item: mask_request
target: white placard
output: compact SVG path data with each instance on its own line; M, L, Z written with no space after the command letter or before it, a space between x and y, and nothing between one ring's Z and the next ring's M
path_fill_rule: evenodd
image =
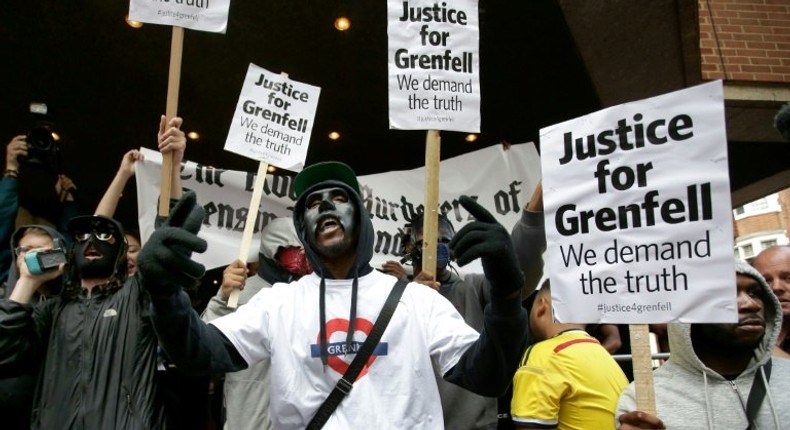
M225 34L227 27L230 0L130 0L129 19L140 22L176 26L196 30Z
M451 2L440 2L425 0L388 0L388 31L389 51L388 72L390 129L444 130L476 133L480 131L479 36L478 5L477 0L459 0Z
M513 145L507 151L499 144L441 162L441 192L439 198L441 210L446 213L457 231L468 222L468 215L458 203L458 197L463 194L478 196L478 202L485 206L509 231L517 221L523 208L530 197L540 177L540 161L533 143ZM210 268L228 265L237 256L256 172L225 170L199 165L186 160L182 169L183 186L196 192L198 202L206 209L206 216L200 233L209 243L208 250L202 254L195 254L193 258ZM375 231L374 255L371 264L377 269L388 260L400 260L403 228L416 211L422 211L424 168L406 171L395 171L359 177L363 198L372 217ZM138 220L143 241L152 233L157 210L161 164L160 152L142 148L145 160L136 164L136 180L138 196ZM249 255L251 261L257 260L260 241L258 231L274 217L290 216L294 203L293 178L274 171L266 175L261 206ZM460 271L482 272L479 265L469 264Z
M694 323L735 322L737 318L732 222L722 82L716 81L657 97L613 107L541 130L541 151L547 243L546 266L550 273L555 317L562 322L639 324L678 321Z
M274 73L250 63L232 121L224 149L235 153L292 171L299 171L304 167L320 91L318 87L291 80L286 75Z

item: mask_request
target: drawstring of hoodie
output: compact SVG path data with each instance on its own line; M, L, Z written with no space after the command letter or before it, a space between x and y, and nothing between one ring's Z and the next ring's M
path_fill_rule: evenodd
M326 325L325 302L325 279L322 275L320 282L319 303L320 331L319 335L320 339L320 356L323 366L327 367L327 342Z
M356 319L357 296L358 284L358 278L356 274L355 275L352 284L351 304L349 320L349 327L347 333L346 346L345 350L347 354L352 351L353 336L355 331Z
M779 420L773 400L769 386L769 382L767 378L765 373L764 366L760 366L759 371L760 369L762 379L765 387L766 387L766 394L771 411L774 422L777 429L780 429Z
M320 343L320 356L323 366L327 366L328 354L328 342L326 330L326 307L325 298L326 290L325 279L322 275L320 283L319 300L320 333L319 331ZM357 294L358 290L358 277L355 273L352 284L351 301L349 323L347 333L345 353L347 354L352 351L353 337L355 331L356 321Z
M707 373L703 368L702 375L703 373L704 389L703 389L705 397L705 409L707 421L707 429L713 429L713 421L711 409L710 401L708 393L708 382Z

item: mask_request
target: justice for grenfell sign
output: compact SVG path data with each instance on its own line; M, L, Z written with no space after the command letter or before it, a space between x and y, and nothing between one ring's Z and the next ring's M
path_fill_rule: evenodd
M390 128L413 130L444 130L476 133L480 131L479 37L478 4L477 0L459 0L450 2L423 0L388 0L388 44L389 118Z
M221 33L225 34L227 27L230 0L130 0L129 19L141 22L182 27L194 30Z
M560 322L637 324L670 322L709 323L735 322L737 317L732 221L722 83L716 81L657 97L613 107L541 130L541 155L547 240L546 267L550 275L555 316Z
M229 151L292 171L302 170L306 158L319 96L321 88L291 80L286 75L274 73L250 63L224 149Z

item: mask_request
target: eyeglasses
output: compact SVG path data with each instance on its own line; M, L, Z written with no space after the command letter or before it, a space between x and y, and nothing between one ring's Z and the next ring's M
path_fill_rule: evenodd
M98 231L94 230L90 232L79 232L75 233L75 239L79 242L83 242L87 241L90 237L92 235L101 241L108 242L112 240L113 236L112 232L102 231Z
M20 246L15 248L14 249L15 255L18 256L25 254L34 249L35 249L35 247L27 246Z

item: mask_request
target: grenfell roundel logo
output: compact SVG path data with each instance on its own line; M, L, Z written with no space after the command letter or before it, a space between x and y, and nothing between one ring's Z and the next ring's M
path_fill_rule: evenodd
M353 340L350 350L347 350L346 339L349 327L349 320L338 318L326 322L326 329L328 342L327 347L327 363L329 367L341 375L345 373L354 357L354 354L361 348L364 341ZM379 342L363 367L357 379L359 379L366 375L369 368L379 355L387 355L389 345L385 342ZM362 332L369 336L374 324L365 319L356 318L356 333ZM311 356L315 358L320 358L320 333L316 338L316 343L311 345Z

